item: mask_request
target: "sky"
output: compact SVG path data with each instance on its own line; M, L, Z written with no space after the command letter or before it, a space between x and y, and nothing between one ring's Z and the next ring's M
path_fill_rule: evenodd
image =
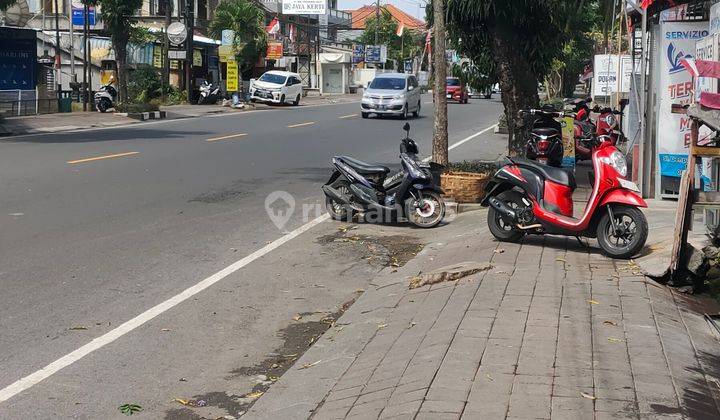
M426 0L381 0L381 5L390 3L409 14L424 21L425 11L424 7L419 7L425 5ZM353 10L361 7L365 5L375 4L373 0L338 0L338 9L343 10Z

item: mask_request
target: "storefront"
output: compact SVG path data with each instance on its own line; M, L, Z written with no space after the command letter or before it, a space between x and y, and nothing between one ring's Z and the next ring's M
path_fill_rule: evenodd
M319 60L321 69L320 94L342 94L348 92L349 81L349 77L351 69L351 60L352 56L350 52L337 52L324 52L319 54Z

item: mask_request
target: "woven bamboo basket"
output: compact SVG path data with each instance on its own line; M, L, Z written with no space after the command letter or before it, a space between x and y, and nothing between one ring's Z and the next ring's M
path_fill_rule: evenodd
M490 174L466 172L456 172L446 172L441 175L441 187L446 197L451 198L458 203L477 203L481 201L484 196L484 189L486 184L490 177Z

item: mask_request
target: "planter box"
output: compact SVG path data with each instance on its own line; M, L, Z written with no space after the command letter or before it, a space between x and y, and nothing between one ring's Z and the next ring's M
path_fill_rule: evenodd
M451 197L456 203L478 203L483 199L485 186L492 174L488 174L467 172L446 172L441 175L441 187L444 192L446 197Z

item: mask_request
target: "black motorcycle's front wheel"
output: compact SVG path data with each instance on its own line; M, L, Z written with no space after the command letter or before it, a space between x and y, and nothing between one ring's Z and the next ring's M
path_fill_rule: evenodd
M406 218L414 225L421 228L431 228L436 226L443 220L445 213L445 203L441 196L436 191L415 191L413 196L406 200Z
M625 206L612 206L612 213L615 223L613 224L609 213L603 209L604 213L599 222L597 228L597 236L598 242L604 253L611 258L624 259L630 258L637 254L645 244L648 234L648 224L645 215L637 208Z
M353 210L349 205L338 202L332 198L326 196L326 208L331 217L336 220L346 221L350 221L353 216ZM338 191L341 195L349 200L352 194L349 188L349 182L345 180L339 180L332 184L332 187Z
M487 217L488 227L494 237L501 241L512 242L516 242L524 236L524 233L511 223L505 220L500 213L490 206ZM516 211L524 209L526 207L522 199L523 195L519 191L509 190L496 195L498 199L510 208Z

